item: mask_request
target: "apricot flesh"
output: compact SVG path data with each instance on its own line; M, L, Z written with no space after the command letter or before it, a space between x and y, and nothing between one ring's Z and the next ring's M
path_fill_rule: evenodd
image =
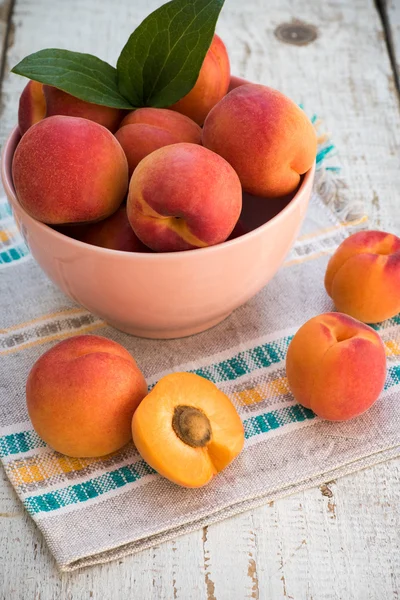
M374 323L388 319L400 312L400 238L392 234L378 231L362 231L352 235L342 242L328 263L325 279L325 286L329 295L333 300L337 309L367 323Z
M229 398L210 381L191 373L173 373L162 378L140 404L132 419L132 435L136 447L146 462L167 479L186 487L200 487L207 484L215 475L226 467L242 450L244 443L244 431L242 422Z
M378 398L384 386L386 374L386 358L384 346L378 334L370 327L342 313L326 313L311 319L300 328L289 345L286 362L286 370L289 386L296 400L305 407L311 409L321 418L334 421L343 421L356 417L370 408Z

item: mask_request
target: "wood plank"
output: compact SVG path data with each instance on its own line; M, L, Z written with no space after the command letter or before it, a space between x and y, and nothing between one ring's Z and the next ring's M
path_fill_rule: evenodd
M244 598L328 598L394 598L400 587L399 541L400 461L396 460L339 480L329 488L334 496L324 496L319 488L290 497L120 561L70 574L59 574L41 536L17 500L2 471L0 481L0 578L4 598L20 599L37 598L41 600L95 598L141 599L240 600ZM219 33L226 40L234 73L277 87L322 117L336 144L350 199L371 212L375 225L400 232L400 214L398 210L400 123L399 110L381 24L372 0L332 0L328 3L311 3L306 0L270 0L267 10L265 0L230 0L224 9L219 25ZM107 0L56 2L50 0L17 0L14 17L15 39L7 54L9 68L28 54L43 47L64 47L97 54L115 64L119 49L136 23L162 2L158 0L120 0L114 8ZM5 105L0 121L0 144L15 123L18 97L25 81L7 73L3 88ZM283 23L298 24L298 19L317 29L317 39L307 45L297 46L281 42L273 32Z
M386 30L387 40L392 56L392 60L396 72L397 86L400 92L400 4L398 0L377 0L384 22Z
M350 191L349 195L354 204L362 204L371 215L376 226L400 230L400 213L397 209L400 174L398 159L400 141L399 106L395 97L393 75L386 48L382 26L373 0L358 0L348 3L343 0L335 0L329 4L273 0L266 14L264 0L252 0L244 5L238 0L231 0L222 13L218 29L226 41L232 61L233 72L276 87L321 116L328 131L332 132L343 166L343 175ZM15 8L16 41L8 53L8 66L14 65L25 55L46 46L65 47L99 54L101 58L115 63L122 41L147 12L160 4L159 0L133 2L121 0L118 11L110 11L107 0L89 0L83 5L77 0L66 3L53 3L49 0L18 0ZM307 46L294 46L280 42L274 34L275 27L301 17L302 22L317 27L318 38ZM13 75L7 75L4 82L5 106L0 123L0 145L15 122L18 98L25 80Z
M3 73L5 69L5 64L6 46L10 43L10 38L9 23L13 4L13 0L0 0L0 93L1 91L1 84Z
M117 598L121 600L143 599L150 600L230 600L279 598L339 600L345 598L376 600L396 598L400 585L400 460L395 460L329 483L326 488L316 488L291 496L210 527L204 532L193 533L119 561L69 574L60 575L48 550L32 521L25 513L7 483L0 490L0 539L2 551L0 555L0 597L6 599L69 600Z

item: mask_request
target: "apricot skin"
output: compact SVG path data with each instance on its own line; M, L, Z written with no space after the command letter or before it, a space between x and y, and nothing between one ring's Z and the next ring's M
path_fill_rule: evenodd
M204 124L202 141L203 145L224 157L233 167L239 176L244 191L256 196L271 198L284 196L295 191L300 182L301 176L312 167L316 156L317 140L315 130L305 113L291 100L280 92L262 85L249 84L236 87L221 100L209 113Z
M289 346L286 362L286 370L289 386L296 400L305 407L311 409L321 418L334 421L342 421L351 419L363 413L371 407L378 398L384 386L386 374L386 358L384 346L378 334L368 326L342 313L326 313L313 318L304 324L295 335Z
M132 175L128 195L127 210L128 218L135 233L143 243L156 251L164 252L186 250L209 246L225 241L232 232L240 215L242 203L241 187L237 175L228 163L219 156L196 144L181 143L168 146L157 150L142 160Z
M128 114L122 122L120 128L115 135L126 155L129 167L129 173L132 174L134 170L142 159L152 152L164 146L182 142L200 144L202 132L200 127L193 121L184 115L167 109L153 108L141 108Z
M367 323L375 323L391 318L400 312L400 238L388 233L377 231L363 231L354 234L342 242L330 260L327 269L325 279L325 286L329 295L333 300L337 309Z
M77 238L86 243L104 248L128 252L151 252L151 250L143 244L137 237L133 231L128 220L126 210L126 206L121 206L115 213L106 219L96 223L83 226L83 231Z
M126 111L110 107L90 103L77 98L57 88L45 84L43 87L47 108L46 116L51 116L60 115L85 118L101 125L107 128L113 133L117 130L121 121L126 113Z
M46 103L42 84L36 81L30 80L23 90L19 100L18 119L19 130L22 135L33 125L43 119L46 115Z
M219 35L214 35L211 45L206 55L197 80L195 85L190 92L170 108L179 112L189 117L201 126L210 111L227 93L230 81L230 63L226 48Z
M14 184L19 202L32 217L47 224L60 224L98 221L109 216L117 210L126 195L128 184L128 167L126 158L121 147L113 135L105 128L91 121L77 117L56 116L46 118L32 126L22 138L15 151L12 168Z
M89 335L80 335L59 343L41 356L31 369L26 386L27 407L33 426L41 438L55 450L72 457L92 457L103 456L119 449L131 440L131 421L135 410L147 392L147 385L143 376L132 356L120 344L99 336Z

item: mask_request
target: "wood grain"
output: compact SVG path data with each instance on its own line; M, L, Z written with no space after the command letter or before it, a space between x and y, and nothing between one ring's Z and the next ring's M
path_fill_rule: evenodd
M386 29L387 40L392 56L393 63L396 70L398 90L400 92L400 4L398 0L378 0L378 4L380 8Z
M11 34L12 33L10 25L10 21L12 9L15 0L1 0L0 3L0 93L1 91L1 83L5 69L5 60L7 47L10 42Z
M80 599L157 600L241 600L247 598L261 599L330 600L391 600L399 597L400 583L400 513L398 506L400 495L400 460L395 460L327 484L330 495L324 489L316 488L291 496L155 548L106 565L93 567L74 573L60 575L48 550L32 521L24 512L7 482L0 489L0 540L2 551L0 557L0 597L9 600L76 600Z
M60 575L43 540L0 470L0 597L9 600L146 599L210 600L277 599L332 599L389 600L400 596L400 460L394 460L318 488L294 495L123 560L74 573ZM332 132L351 202L363 204L376 226L400 232L400 213L398 209L400 182L400 113L382 27L373 0L332 0L325 2L302 0L230 0L223 10L218 29L227 44L234 73L276 87L324 119L326 130ZM7 70L27 54L44 47L64 47L96 54L115 64L119 50L134 27L148 12L162 3L158 0L119 0L117 4L104 0L16 0L13 21L16 33L7 53ZM3 108L0 118L0 144L15 124L18 97L26 81L6 72L3 84ZM317 39L305 45L295 45L279 40L274 32L281 24L313 26Z

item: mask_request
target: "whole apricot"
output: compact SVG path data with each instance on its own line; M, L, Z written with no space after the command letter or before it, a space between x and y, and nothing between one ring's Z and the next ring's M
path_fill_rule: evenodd
M22 135L33 125L43 119L46 115L46 102L42 84L36 81L30 80L23 90L19 100L18 119L19 130Z
M12 168L13 178L17 197L22 206L33 218L48 224L60 224L97 221L107 217L117 210L126 195L128 184L128 165L123 151L117 140L107 129L92 121L77 117L55 116L41 120L31 127L22 138L15 151Z
M241 185L237 174L225 160L216 154L196 144L181 143L164 147L150 154L139 163L132 176L129 188L127 207L128 218L134 231L141 241L152 249L161 252L186 250L209 246L225 241L232 232L240 216L242 201Z
M333 300L337 309L367 323L374 323L388 319L400 312L400 238L392 234L378 231L362 231L352 235L342 242L328 263L325 279L325 286L329 295Z
M43 89L46 101L47 110L46 116L51 116L60 115L84 118L95 122L107 128L113 133L117 130L121 121L127 112L116 108L99 105L82 100L63 91L53 86L44 85Z
M303 110L281 92L262 85L249 84L236 87L223 98L209 113L204 124L203 133L203 145L226 159L238 174L244 191L257 196L270 197L279 197L292 193L298 186L302 175L311 168L316 157L317 139L314 128Z
M187 116L200 125L203 125L205 118L210 111L227 93L230 81L230 64L228 54L225 46L221 39L218 35L214 35L211 45L205 57L197 80L191 91L170 108L179 112Z
M193 121L184 115L167 109L146 107L135 110L128 114L122 122L120 128L115 135L122 147L127 157L130 175L142 159L153 151L165 146L182 142L200 144L202 135L201 128Z
M342 313L326 313L310 319L297 332L289 345L286 362L286 370L289 386L296 400L305 407L311 409L321 418L334 421L344 421L358 416L371 407L378 398L384 386L386 374L386 358L384 346L378 334L370 327Z
M72 457L95 457L105 455L117 450L130 441L132 416L147 392L147 384L133 357L119 344L103 337L91 335L82 335L60 342L40 357L31 369L26 386L26 393L28 412L34 428L40 437L55 450Z
M143 244L135 234L131 227L128 219L125 205L123 205L111 216L99 222L83 226L81 234L76 237L81 241L93 245L114 250L129 252L152 252L149 248ZM68 234L66 226L63 232Z

